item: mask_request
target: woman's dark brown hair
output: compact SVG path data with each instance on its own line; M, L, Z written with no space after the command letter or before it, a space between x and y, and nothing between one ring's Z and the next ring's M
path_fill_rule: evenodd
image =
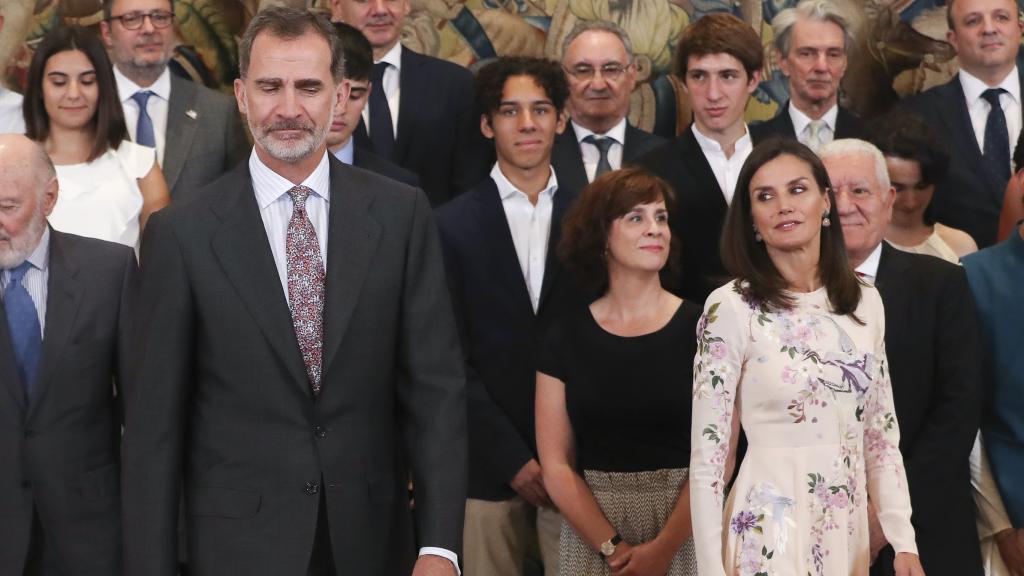
M628 167L601 175L585 188L564 219L558 253L561 259L582 287L596 295L602 294L608 290L608 270L606 256L609 232L613 221L629 212L638 205L664 201L668 210L669 222L674 216L674 194L670 186L663 180L638 167ZM661 272L662 285L670 285L676 273L679 250L678 241L674 236L671 241L668 261Z
M47 114L43 98L44 69L48 60L55 54L66 51L80 51L89 59L95 71L98 88L97 108L89 125L94 135L94 143L87 160L93 161L110 149L116 149L128 136L121 103L109 58L100 40L95 34L84 28L61 26L53 29L45 36L34 53L29 69L23 107L27 136L37 142L45 142L50 133L50 120Z
M739 175L733 200L728 211L721 241L721 256L727 271L741 281L739 285L741 293L748 302L786 309L794 306L794 299L787 293L788 285L771 260L764 244L755 239L750 186L754 175L766 164L784 155L795 157L808 166L820 191L828 196L830 203L829 218L832 226L822 228L818 269L820 281L826 289L833 312L843 315L850 315L857 323L861 322L854 314L861 298L861 285L848 260L836 203L827 172L820 159L807 147L794 140L772 138L756 146L745 162Z

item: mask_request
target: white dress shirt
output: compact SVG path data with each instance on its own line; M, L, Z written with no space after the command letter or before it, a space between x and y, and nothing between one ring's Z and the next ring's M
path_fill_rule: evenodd
M23 99L21 95L6 88L0 85L0 134L7 133L25 134L25 127L22 106Z
M388 64L383 76L383 87L373 86L372 90L384 89L387 99L395 135L397 139L398 119L400 96L400 78L402 45L398 42L384 57L373 63L384 62ZM368 134L370 129L369 106L364 106L362 113L363 120Z
M50 233L49 226L47 225L37 246L26 259L32 265L27 271L21 283L28 293L36 309L40 327L40 335L45 339L45 324L47 296L47 287L49 272L48 264ZM10 270L3 268L0 272L0 304L10 280ZM0 329L7 328L0 325Z
M855 272L873 285L876 279L883 245L879 243L870 255L860 265L856 267Z
M584 142L585 138L592 135L596 138L606 137L611 139L612 143L608 151L608 161L613 171L621 168L624 149L624 143L627 123L624 117L618 124L603 134L597 134L571 120L572 127L576 135L587 178L590 183L594 180L598 163L600 159L600 153L596 145L589 142Z
M146 105L147 111L152 121L158 162L162 167L165 148L171 86L170 70L166 69L151 86L143 88L125 76L115 65L113 70L124 113L125 123L131 140L135 141L140 110L137 102L131 97L140 90L149 90L154 94L149 97Z
M810 147L810 126L812 119L794 106L791 100L788 108L792 124L796 135L799 142ZM820 146L829 143L835 138L837 116L838 118L838 104L836 104L825 113L821 118L824 123L818 134L818 139Z
M959 79L962 88L974 133L980 150L984 151L985 128L991 105L982 97L982 93L991 87L962 68L959 73ZM1000 96L999 100L1006 120L1010 149L1010 155L1012 160L1013 150L1021 131L1022 124L1021 105L1021 89L1016 65L997 87L1006 90ZM1012 165L1010 169L1012 174Z
M744 135L735 142L733 155L727 158L724 151L718 142L702 134L697 127L696 123L692 123L692 129L698 143L713 172L726 200L727 204L731 204L741 168L752 151L753 147L749 131L744 124Z
M254 192L286 299L288 299L286 233L293 210L293 203L287 192L294 186L290 181L276 173L262 162L254 149L250 156L249 165ZM326 274L328 222L330 195L330 174L328 157L326 152L316 168L301 184L312 190L305 202L306 212L316 233L323 265ZM440 556L450 560L459 573L457 556L452 552L442 548L424 547L418 552L421 556L426 554Z
M547 185L538 196L536 206L531 202L527 194L516 188L506 177L496 162L490 174L498 189L521 269L527 287L534 312L538 309L545 268L552 215L554 196L557 190L557 180L554 170L550 168L550 174Z

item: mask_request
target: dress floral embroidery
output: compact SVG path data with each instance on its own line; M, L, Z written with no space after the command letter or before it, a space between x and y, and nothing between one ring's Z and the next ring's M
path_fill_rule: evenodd
M867 506L869 494L886 536L898 552L916 552L910 505L884 351L884 312L876 289L865 287L857 315L865 324L831 313L825 290L797 295L793 310L777 310L750 304L741 297L734 283L712 292L697 330L698 348L695 360L691 468L691 496L700 575L797 576L867 575L869 567ZM726 498L724 477L735 409L750 444L732 489Z

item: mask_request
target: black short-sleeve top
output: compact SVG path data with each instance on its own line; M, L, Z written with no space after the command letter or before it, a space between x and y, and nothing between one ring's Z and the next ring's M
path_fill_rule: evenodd
M617 336L602 329L587 308L564 317L554 324L544 336L539 357L539 371L562 381L565 386L566 404L575 439L576 467L581 470L633 472L672 468L689 468L692 381L693 362L696 350L696 327L702 310L697 305L684 300L668 323L656 332L633 337Z

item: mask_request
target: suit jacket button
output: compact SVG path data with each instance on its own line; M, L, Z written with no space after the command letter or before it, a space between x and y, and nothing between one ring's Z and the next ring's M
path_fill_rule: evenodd
M319 483L315 482L308 482L305 486L305 491L307 494L314 495L318 494L320 488Z
M327 434L327 430L320 426L315 426L314 429L315 436L320 439L326 438Z

